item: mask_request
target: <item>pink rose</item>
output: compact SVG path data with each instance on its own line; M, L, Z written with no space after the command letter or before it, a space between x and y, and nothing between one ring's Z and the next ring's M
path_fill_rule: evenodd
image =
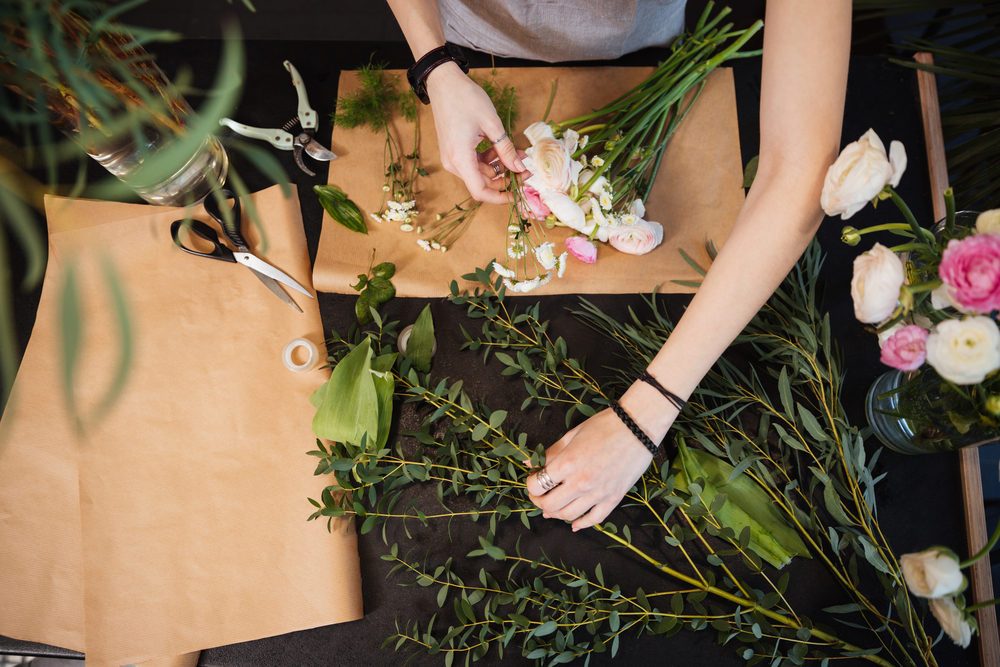
M633 224L625 224L609 229L608 234L608 241L613 247L622 252L634 255L643 255L654 249L663 240L663 227L658 223L639 219Z
M981 313L989 313L1000 308L1000 236L993 234L977 234L960 240L952 239L944 251L939 271L941 280L948 286L948 293L961 309Z
M904 371L912 371L920 367L926 359L926 342L929 335L928 331L916 325L907 325L898 330L895 334L886 341L881 352L881 362L893 368Z
M578 259L586 263L591 264L596 262L597 249L595 244L587 238L582 236L571 236L566 239L565 245L569 253Z
M517 208L519 215L527 219L544 220L551 212L549 207L544 204L539 193L535 188L526 185L521 187L520 191L520 195L517 199Z

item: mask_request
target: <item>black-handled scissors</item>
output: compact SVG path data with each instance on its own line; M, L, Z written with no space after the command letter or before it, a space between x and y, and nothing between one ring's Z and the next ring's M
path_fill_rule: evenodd
M241 221L241 208L239 200L230 190L222 189L217 192L223 201L232 201L231 216L232 223L227 224L214 193L205 198L204 207L211 217L219 223L224 234L236 248L235 252L221 243L216 231L205 223L195 220L177 220L171 224L171 238L182 250L195 256L229 262L242 264L251 270L265 286L283 301L300 312L303 311L278 284L278 281L314 299L309 292L293 279L281 271L253 255L239 229ZM179 240L179 232L187 224L191 232L211 243L214 247L211 252L205 253L188 248Z

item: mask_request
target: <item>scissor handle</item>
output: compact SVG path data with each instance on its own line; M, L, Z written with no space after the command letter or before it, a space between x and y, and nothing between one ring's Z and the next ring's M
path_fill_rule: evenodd
M195 220L177 220L172 223L170 230L174 243L184 251L195 256L236 263L236 259L233 252L219 242L219 237L213 228L202 222ZM213 244L215 249L209 253L204 253L193 250L183 245L179 238L179 231L187 222L191 232Z
M222 188L211 193L204 199L204 208L209 215L219 222L226 237L236 246L237 250L250 248L240 232L241 220L241 207L239 199L232 191ZM219 205L220 200L232 200L233 204L230 210L231 216L231 221L228 225Z

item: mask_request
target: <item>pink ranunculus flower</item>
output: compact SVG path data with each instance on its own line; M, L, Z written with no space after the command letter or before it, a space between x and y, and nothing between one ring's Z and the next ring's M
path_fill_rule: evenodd
M552 191L566 193L577 180L581 167L580 163L573 160L567 147L563 141L549 138L541 138L526 151L527 156L524 160L525 166L532 174L525 182L540 192Z
M639 219L635 223L611 228L608 233L608 241L613 247L622 252L634 255L642 255L652 251L663 239L663 227L658 223Z
M595 244L587 238L582 236L571 236L566 239L565 245L569 253L578 259L586 263L591 264L596 262L597 248Z
M939 272L940 278L948 287L948 294L962 310L986 314L1000 308L1000 236L986 233L970 236L960 240L952 239L944 251Z
M534 188L526 185L521 187L520 192L520 197L517 198L517 208L518 212L523 218L539 220L545 219L551 212L548 206L543 202L540 193Z
M920 367L926 359L926 342L930 332L916 325L907 325L898 330L895 334L886 341L881 350L881 362L893 368L904 371L912 371Z

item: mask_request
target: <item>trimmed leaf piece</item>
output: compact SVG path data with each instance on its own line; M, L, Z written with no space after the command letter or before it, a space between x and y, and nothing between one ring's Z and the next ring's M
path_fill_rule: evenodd
M698 495L705 507L710 507L718 494L725 494L729 500L720 508L712 507L713 513L723 526L731 528L738 536L746 526L750 528L749 548L773 566L780 569L795 556L811 557L807 547L796 532L788 526L773 508L768 494L747 475L743 473L737 474L731 483L727 481L736 469L728 463L702 450L688 448L680 441L678 457L673 464L679 468L675 473L676 488L687 493L690 485L700 478L702 489Z
M422 372L430 371L431 355L434 339L434 326L429 303L421 312L411 332L407 345L407 355L411 357L413 366Z
M313 431L319 437L338 442L360 443L362 435L368 434L370 440L376 440L378 435L378 397L371 368L371 356L370 339L366 338L338 363L334 369L312 424Z
M325 185L316 185L313 189L318 198L320 204L333 220L351 231L368 234L364 219L357 205L347 197L345 193L333 186Z

